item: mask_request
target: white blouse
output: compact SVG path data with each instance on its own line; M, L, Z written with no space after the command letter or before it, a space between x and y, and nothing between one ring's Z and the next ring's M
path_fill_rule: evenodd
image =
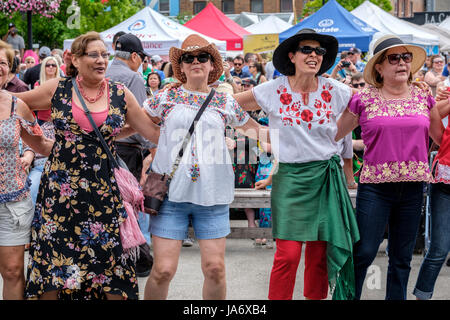
M321 160L328 160L334 155L340 155L338 144L334 141L337 131L336 119L346 108L352 95L351 87L332 79L318 76L318 91L309 94L308 106L304 104L301 94L292 91L286 76L281 76L274 80L266 82L253 88L252 91L257 103L269 115L269 128L272 151L277 159L282 163L302 163Z
M183 157L170 185L168 197L171 202L188 202L205 206L210 206L220 204L230 204L234 198L234 175L231 158L225 142L225 126L239 127L244 125L250 117L238 104L230 94L216 92L214 96L197 123L194 133L186 147ZM208 95L207 93L192 92L182 87L162 91L144 102L144 108L150 116L161 118L161 130L156 155L151 167L154 172L170 174L174 162L190 126L198 111Z

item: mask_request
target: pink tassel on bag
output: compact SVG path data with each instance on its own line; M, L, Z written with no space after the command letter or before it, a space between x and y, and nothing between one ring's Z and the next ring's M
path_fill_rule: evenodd
M126 210L128 217L120 226L120 233L122 245L125 251L139 247L139 245L146 243L146 241L141 231L137 221L137 215L139 211L143 211L143 205L144 197L139 184L131 172L123 168L115 168L114 170L116 179L123 201L123 205Z

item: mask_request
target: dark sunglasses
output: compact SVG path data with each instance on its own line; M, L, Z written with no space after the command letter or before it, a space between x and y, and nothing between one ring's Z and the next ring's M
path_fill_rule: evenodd
M395 65L399 63L401 58L405 63L409 63L412 61L413 55L411 52L405 52L407 53L397 54L393 54L387 55L388 62L393 65Z
M355 83L351 85L355 88L361 87L361 88L365 86L365 82L360 82L362 83Z
M46 64L46 67L51 67L55 68L58 66L55 64Z
M304 54L311 54L314 50L317 55L322 56L326 54L326 49L322 47L317 47L303 46L299 46L296 51L300 52Z
M234 63L235 66L242 66L242 63Z
M210 54L208 53L201 53L197 55L197 56L189 54L185 54L180 57L180 61L188 64L194 63L193 62L196 57L197 59L200 63L205 63L211 59L212 61L212 58Z
M136 52L140 57L142 61L144 61L146 57L146 55L141 52L139 53Z

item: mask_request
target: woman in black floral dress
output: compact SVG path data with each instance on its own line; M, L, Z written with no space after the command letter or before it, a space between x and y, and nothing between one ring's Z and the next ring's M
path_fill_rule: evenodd
M127 257L121 245L119 226L126 218L126 214L110 161L85 116L80 103L73 91L71 77L58 80L50 80L38 88L19 96L34 110L51 108L56 140L42 175L32 228L32 239L25 294L27 298L56 299L59 293L74 298L86 299L105 295L109 299L138 299L138 288L134 265ZM149 140L157 142L159 137L159 129L142 111L131 92L122 85L105 79L108 54L104 43L96 32L90 32L77 38L72 45L72 65L68 69L68 74L76 78L85 101L105 140L115 155L114 141L126 123Z

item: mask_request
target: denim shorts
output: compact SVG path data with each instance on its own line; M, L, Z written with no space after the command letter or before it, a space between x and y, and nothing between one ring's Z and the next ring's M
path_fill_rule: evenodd
M188 236L189 222L191 221L195 234L196 238L201 240L214 239L225 237L230 233L229 205L221 205L205 206L184 202L179 203L170 201L166 198L161 207L157 216L152 216L150 220L150 234L163 238L178 240L185 240Z

